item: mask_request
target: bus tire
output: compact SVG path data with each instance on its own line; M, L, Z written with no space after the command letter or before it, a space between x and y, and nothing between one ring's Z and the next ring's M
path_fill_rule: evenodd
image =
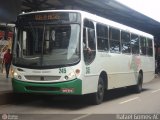
M141 73L138 75L138 80L137 85L134 86L134 89L135 93L141 93L142 89L143 77Z
M97 92L95 93L93 93L91 98L92 102L94 105L98 105L102 103L103 102L104 94L104 82L102 78L103 77L99 77L98 85L97 88Z

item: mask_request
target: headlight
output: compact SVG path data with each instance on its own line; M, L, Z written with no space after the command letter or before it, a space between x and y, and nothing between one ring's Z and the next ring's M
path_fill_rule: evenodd
M67 80L71 80L77 78L77 77L80 73L80 70L78 69L74 70L76 71L71 72L63 77L65 78L63 79Z
M13 74L13 77L17 77L18 75L17 71L16 73L15 71Z
M13 78L20 79L22 79L21 74L20 76L17 72L13 72Z
M13 78L17 77L18 73L17 75L17 71L16 73L14 69L12 69L11 74L12 79Z
M77 78L76 77L76 76L74 72L69 73L67 76L66 74L64 78L66 79L64 80L69 80Z

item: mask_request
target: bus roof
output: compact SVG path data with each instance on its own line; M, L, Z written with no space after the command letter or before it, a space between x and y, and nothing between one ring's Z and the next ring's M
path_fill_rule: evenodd
M53 12L77 12L81 14L83 18L85 18L101 23L112 27L117 28L121 30L129 32L143 36L153 39L153 35L150 34L136 29L125 25L121 24L117 22L115 22L106 18L101 17L91 13L79 10L47 10L43 11L37 11L25 13L19 14L22 15L31 14L38 13Z

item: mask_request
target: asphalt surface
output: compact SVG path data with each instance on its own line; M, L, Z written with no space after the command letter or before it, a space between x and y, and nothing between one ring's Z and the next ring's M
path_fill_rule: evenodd
M11 81L11 77L10 76L7 80L5 77L5 73L4 72L2 73L0 69L0 93L8 91L12 91Z
M99 105L94 105L90 104L90 102L87 96L63 96L29 95L23 95L21 94L16 96L16 100L14 103L3 105L0 106L0 114L5 117L6 114L8 118L15 118L25 120L30 120L34 119L44 120L44 119L48 120L52 119L53 120L104 120L125 119L156 120L160 120L160 78L158 77L157 77L149 83L144 84L143 86L143 90L140 94L136 94L129 89L125 88L113 90L111 90L107 92L103 103ZM126 116L123 115L128 115ZM140 115L138 116L135 115Z

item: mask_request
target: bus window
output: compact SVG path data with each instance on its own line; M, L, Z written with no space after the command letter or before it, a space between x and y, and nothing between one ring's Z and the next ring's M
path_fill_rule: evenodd
M122 53L131 53L131 49L130 38L130 33L123 31L121 33L121 37L122 49Z
M88 20L84 20L83 36L83 44L84 56L84 60L86 64L90 64L94 59L96 54L96 46L95 42L96 44L95 39L95 31L93 22L92 22Z
M24 30L20 32L22 33L17 35L19 36L18 37L21 39L17 42L17 50L16 51L17 57L22 56L20 57L25 56L26 56L29 51L26 49L28 43L26 42L28 38L26 38L30 35L28 35L26 30ZM18 51L19 51L19 52L18 53ZM20 55L20 53L21 53L21 54Z
M153 49L152 40L147 38L147 55L149 56L153 56Z
M131 34L131 42L132 54L139 54L139 36L134 34Z
M140 54L142 55L146 55L146 38L144 37L140 37Z
M91 29L88 29L88 47L93 51L95 51L96 48L95 43L95 30Z
M109 29L109 33L110 47L110 52L115 53L119 53L120 51L120 30L119 29L111 28Z
M108 51L108 47L109 49L108 44L108 27L100 24L97 24L96 28L97 30L97 42L98 50L101 51Z
M23 31L23 39L22 43L23 45L22 46L23 50L23 54L26 55L26 38L27 40L26 36L27 38L26 34L27 35L26 31Z

